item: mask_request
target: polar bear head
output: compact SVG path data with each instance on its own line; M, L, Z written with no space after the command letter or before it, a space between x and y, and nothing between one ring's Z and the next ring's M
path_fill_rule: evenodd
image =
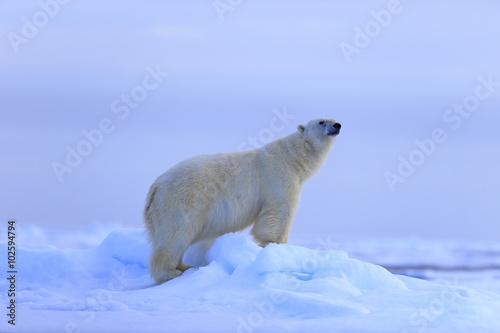
M292 134L294 150L291 154L298 153L300 162L298 163L303 169L303 174L299 176L303 179L307 179L316 173L324 162L330 150L340 131L341 124L332 119L326 118L322 118L309 121L307 124L297 126L298 131Z
M341 124L332 119L326 118L322 118L309 121L306 125L299 125L297 128L299 132L307 137L313 141L317 143L333 143L337 136L340 132Z

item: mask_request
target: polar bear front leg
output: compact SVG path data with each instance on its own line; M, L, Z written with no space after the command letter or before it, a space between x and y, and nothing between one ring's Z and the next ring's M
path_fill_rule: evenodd
M290 207L288 203L286 204L265 208L261 211L254 225L251 230L251 233L255 240L260 246L264 247L270 243L287 243L289 231L292 223L295 211L295 208Z

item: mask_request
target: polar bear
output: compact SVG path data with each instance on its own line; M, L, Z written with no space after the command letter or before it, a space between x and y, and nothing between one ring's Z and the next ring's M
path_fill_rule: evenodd
M286 243L294 215L299 202L300 194L303 183L317 172L325 160L340 131L341 124L332 119L324 118L310 121L305 125L299 125L294 133L271 142L257 149L231 153L204 155L190 158L179 163L158 177L149 190L144 211L145 224L152 247L149 264L152 278L158 283L162 283L178 276L191 267L182 263L182 258L189 246L199 241L212 240L226 233L240 231L252 225L251 233L256 241L263 247L270 243Z

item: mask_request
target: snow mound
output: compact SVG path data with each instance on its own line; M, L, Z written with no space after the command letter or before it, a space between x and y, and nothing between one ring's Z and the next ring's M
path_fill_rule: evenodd
M137 229L119 229L109 234L99 246L88 250L61 249L48 245L21 244L19 248L18 278L16 301L19 317L15 327L15 332L49 332L53 331L94 332L118 331L123 332L147 331L192 332L332 332L442 332L473 331L492 332L500 330L500 296L465 288L452 283L438 284L392 274L382 267L350 258L345 251L323 251L285 244L271 244L264 248L259 247L247 236L240 234L227 234L217 239L206 253L195 248L185 257L186 261L205 261L207 265L186 271L182 276L161 285L154 285L149 277L148 263L149 247L144 231ZM0 325L0 331L14 331L4 320ZM0 297L2 304L8 304L7 293L2 293ZM5 279L0 282L3 291L9 288Z

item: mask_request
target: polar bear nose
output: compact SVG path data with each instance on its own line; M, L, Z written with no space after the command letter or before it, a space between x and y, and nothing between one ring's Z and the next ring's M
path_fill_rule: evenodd
M336 129L340 129L341 128L341 124L340 123L336 123L332 126Z

